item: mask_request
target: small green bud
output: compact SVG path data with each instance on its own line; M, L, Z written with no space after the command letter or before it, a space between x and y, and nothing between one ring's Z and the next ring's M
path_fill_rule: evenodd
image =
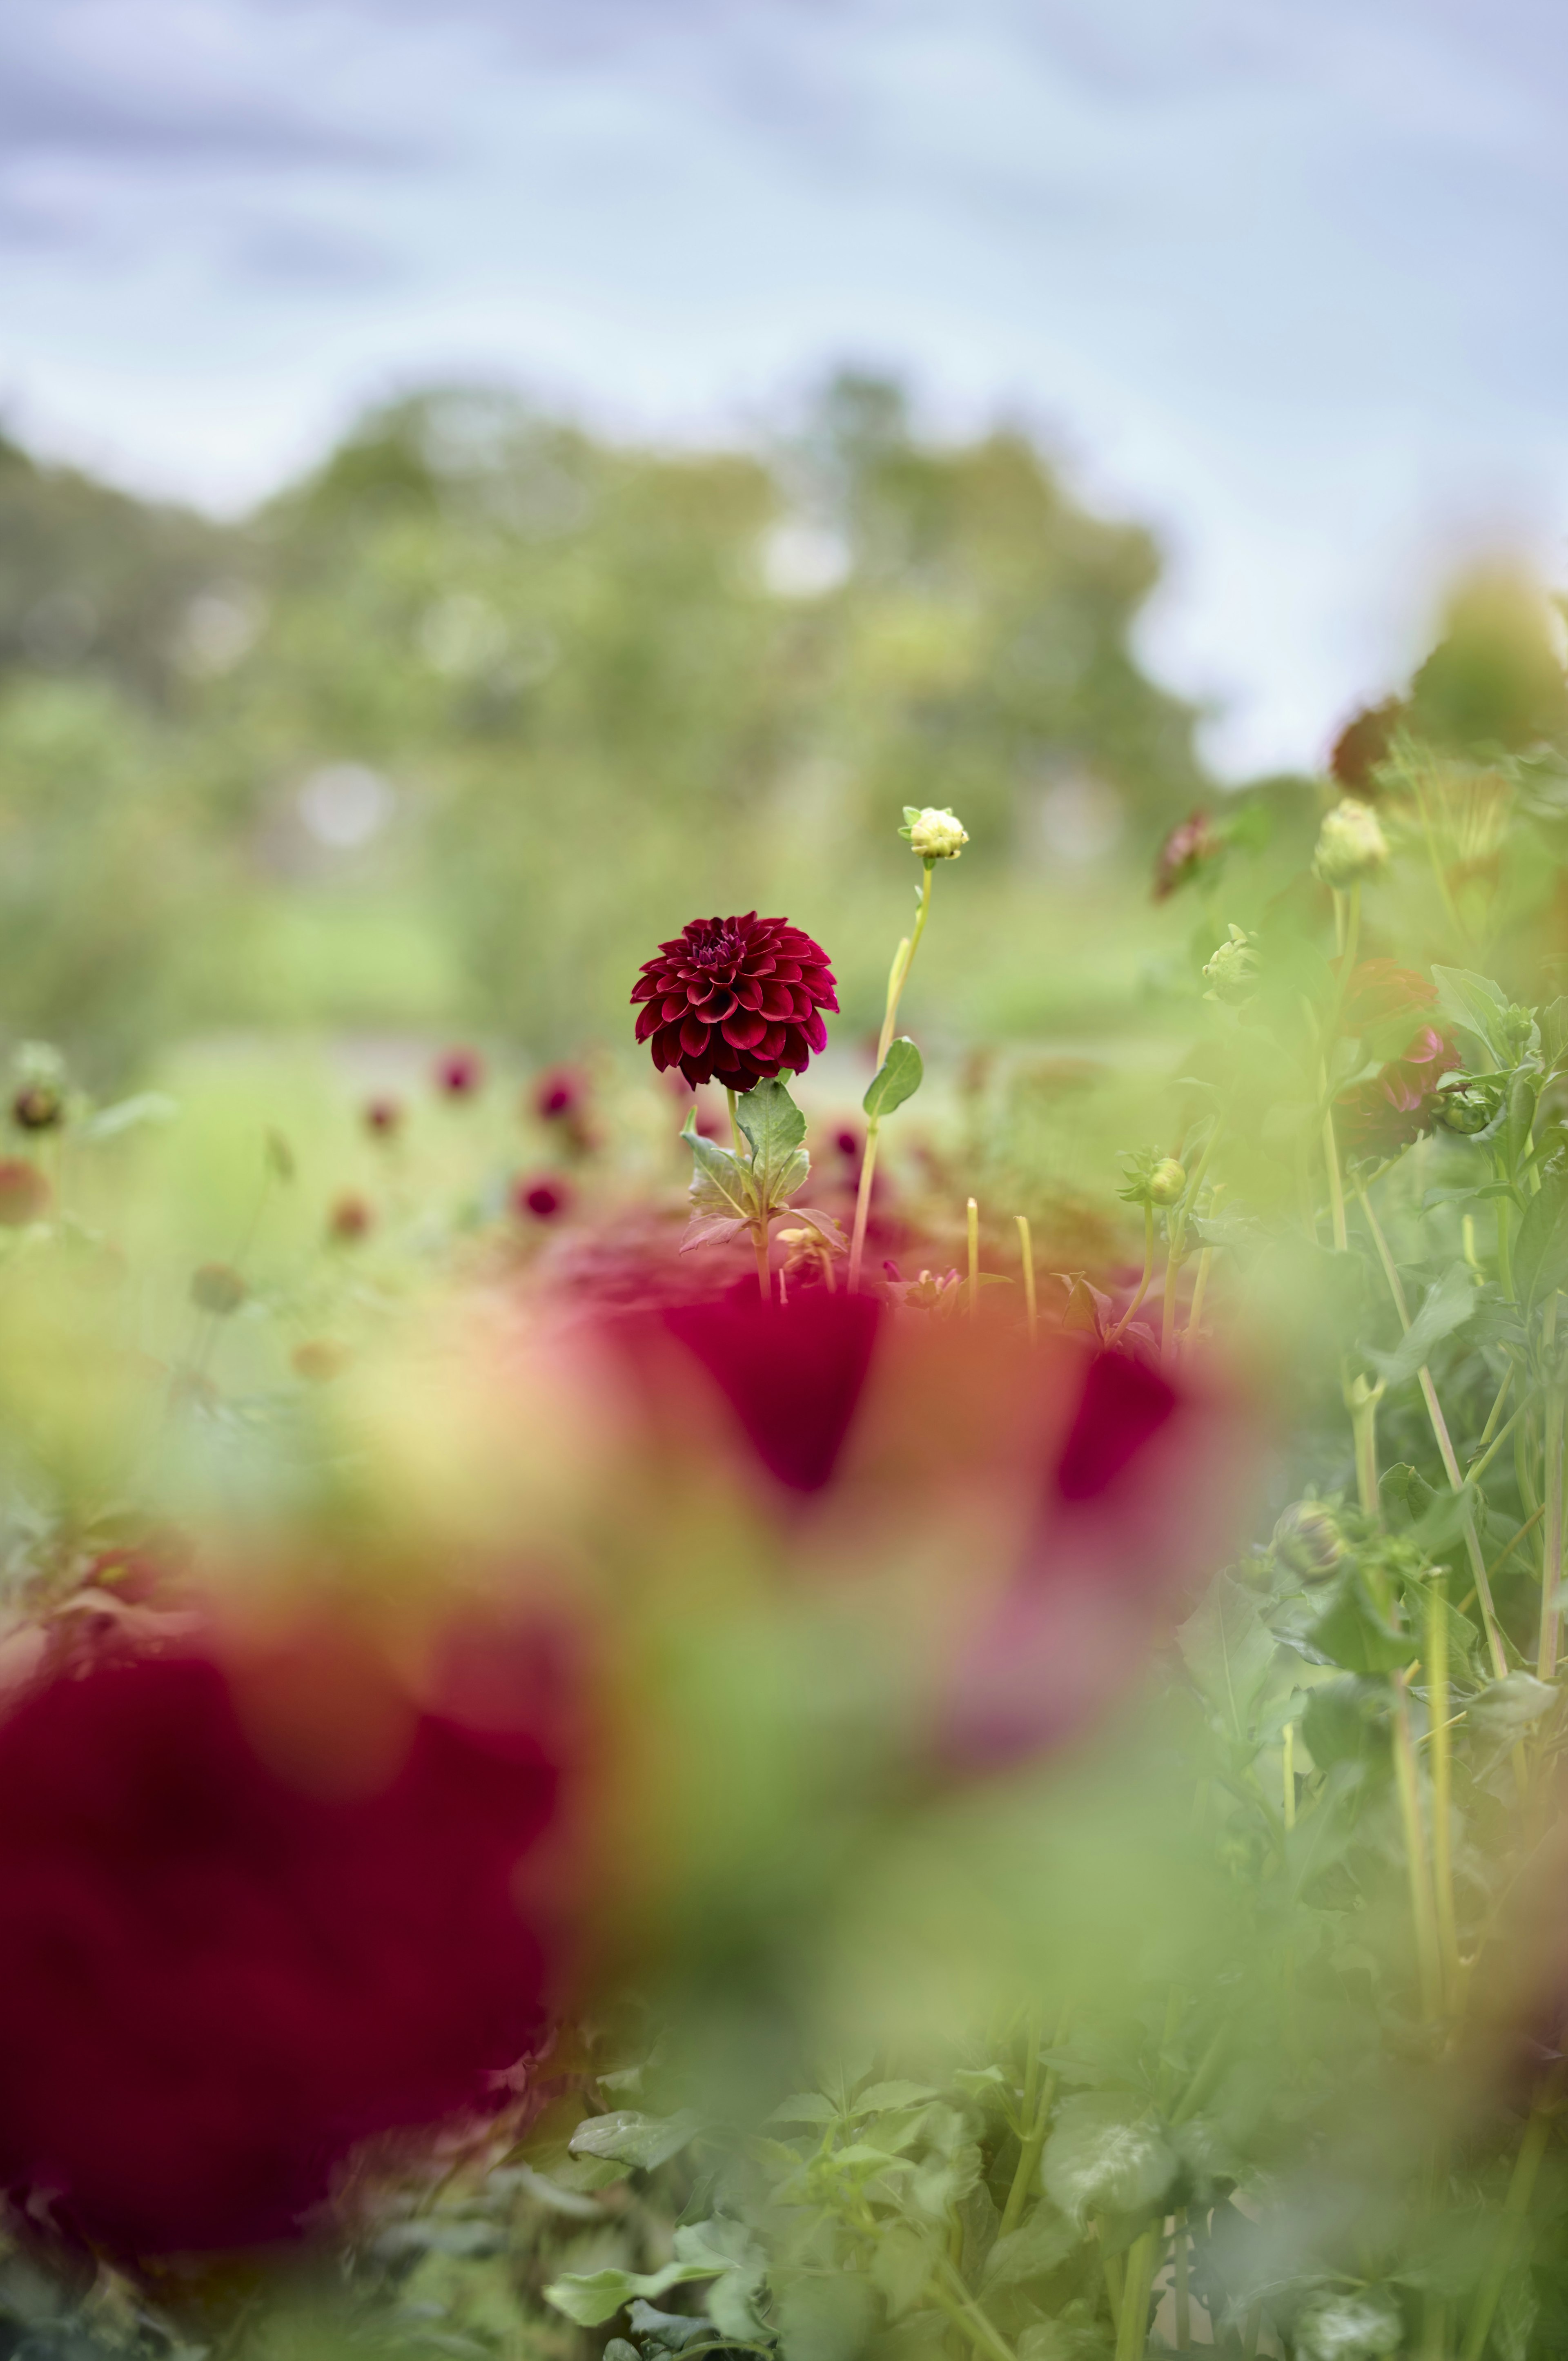
M967 832L950 809L905 807L905 825L898 833L909 841L912 851L927 860L960 858L962 847L970 840Z
M1473 1136L1485 1130L1497 1115L1502 1103L1502 1082L1492 1078L1475 1079L1459 1076L1441 1089L1436 1110L1438 1121L1449 1131L1464 1136Z
M1388 844L1376 814L1369 806L1354 798L1344 798L1325 815L1320 831L1313 868L1320 881L1337 890L1350 886L1384 865L1388 857Z
M1275 1559L1306 1583L1326 1580L1337 1570L1343 1554L1343 1543L1337 1520L1330 1508L1321 1501L1309 1499L1294 1503L1282 1513L1275 1527L1271 1545Z
M1212 988L1204 997L1232 1006L1243 1005L1253 997L1260 960L1252 936L1233 923L1229 926L1229 939L1218 946L1202 972Z
M1148 1190L1150 1201L1157 1207L1170 1207L1179 1201L1186 1188L1187 1176L1181 1162L1168 1156L1156 1165L1149 1178Z

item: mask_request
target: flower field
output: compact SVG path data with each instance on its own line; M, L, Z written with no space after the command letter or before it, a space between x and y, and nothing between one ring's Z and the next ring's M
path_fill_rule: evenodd
M1070 895L1012 902L983 803L889 800L829 889L791 841L792 915L768 909L780 862L716 911L620 876L575 1033L508 1030L503 987L529 961L484 895L491 1018L439 1041L411 1022L304 1057L261 1025L136 1058L97 1041L91 976L60 991L60 1038L16 1042L0 1170L0 1384L5 1600L0 1660L0 2351L32 2360L284 2361L353 2355L629 2361L730 2353L798 2361L1139 2361L1151 2349L1335 2361L1532 2361L1568 2346L1568 1872L1561 1754L1568 1257L1568 700L1545 608L1493 584L1399 697L1353 723L1324 774L1198 803L1095 893L1115 972L1143 970L1116 1025L981 1032L986 968L1057 973ZM530 1007L570 1002L573 929L534 878L539 932L559 966ZM687 814L693 876L740 877L761 832L707 847Z

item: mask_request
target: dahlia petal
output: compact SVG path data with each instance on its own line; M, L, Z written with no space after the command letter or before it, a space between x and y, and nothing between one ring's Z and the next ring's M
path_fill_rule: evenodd
M681 1025L679 1037L683 1054L699 1058L707 1049L710 1030L698 1016L688 1014Z
M813 1013L800 1029L808 1047L813 1053L820 1054L827 1046L826 1027L819 1015Z
M638 1014L635 1029L635 1039L640 1044L645 1041L657 1030L660 1022L659 1012L649 1006L645 1006Z

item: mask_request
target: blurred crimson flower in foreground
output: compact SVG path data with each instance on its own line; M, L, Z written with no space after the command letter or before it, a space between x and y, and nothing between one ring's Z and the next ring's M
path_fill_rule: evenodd
M692 921L645 966L630 997L639 1007L635 1038L651 1043L656 1069L677 1068L694 1087L712 1080L741 1094L785 1071L800 1073L827 1043L821 1011L837 1011L836 983L825 951L811 938L782 918L760 918L755 915Z
M1343 1033L1362 1039L1369 1056L1385 1058L1380 1071L1343 1093L1335 1103L1335 1126L1342 1151L1350 1156L1390 1156L1431 1127L1439 1102L1437 1086L1442 1075L1461 1063L1453 1040L1425 1017L1437 1000L1434 987L1420 975L1385 959L1359 963L1353 975L1341 1021Z
M20 1227L41 1218L48 1209L50 1194L48 1182L36 1166L22 1158L0 1158L0 1227Z
M1235 1541L1257 1444L1254 1425L1219 1388L1190 1372L1171 1380L1129 1354L1092 1352L1064 1337L1028 1343L992 1319L956 1322L894 1311L872 1296L806 1292L782 1308L737 1295L619 1323L619 1336L639 1374L662 1465L723 1460L727 1436L763 1511L780 1512L803 1536L799 1577L809 1582L830 1564L872 1584L890 1575L895 1601L912 1552L942 1567L943 1596L905 1598L901 1621L928 1653L929 1742L949 1763L981 1769L1003 1764L1073 1737L1138 1678L1152 1646L1194 1602L1198 1587ZM726 1416L704 1419L699 1396L705 1384Z
M325 2198L335 2161L367 2135L425 2125L486 2096L487 2077L514 2065L543 2026L552 1947L519 1894L518 1871L555 1814L558 1768L533 1727L494 1728L495 1717L410 1712L402 1748L378 1780L339 1789L289 1775L287 1752L259 1751L225 1671L195 1653L108 1664L35 1690L0 1723L0 2178L17 2194L50 2199L75 2231L121 2256L236 2248L297 2235L302 2214Z

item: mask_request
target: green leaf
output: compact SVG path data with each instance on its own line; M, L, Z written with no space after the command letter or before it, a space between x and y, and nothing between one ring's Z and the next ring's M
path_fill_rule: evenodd
M600 2324L635 2299L652 2299L679 2284L716 2277L726 2266L717 2259L702 2262L673 2262L650 2274L636 2274L610 2268L589 2274L565 2274L543 2290L544 2299L579 2326L589 2327Z
M1515 1671L1487 1685L1468 1704L1465 1716L1470 1728L1483 1743L1501 1752L1510 1747L1556 1703L1560 1692L1524 1671Z
M1058 2210L1080 2226L1091 2212L1140 2213L1153 2206L1167 2191L1179 2169L1178 2159L1159 2127L1135 2097L1123 2093L1086 2093L1063 2102L1044 2155L1043 2176L1047 2191Z
M907 2081L894 2080L874 2083L857 2097L850 2112L855 2115L907 2108L936 2098L938 2093L934 2087Z
M669 2118L658 2118L636 2112L619 2112L586 2119L575 2131L568 2145L573 2154L613 2160L635 2169L652 2169L670 2159L689 2143L702 2126L702 2118L693 2110L685 2110Z
M1420 1653L1421 1636L1393 1623L1379 1611L1359 1570L1353 1566L1333 1587L1323 1610L1308 1628L1306 1636L1327 1661L1361 1675L1397 1670Z
M756 1210L749 1174L731 1150L722 1148L696 1131L695 1108L689 1115L680 1136L693 1152L695 1168L690 1191L695 1213L700 1215L716 1214L749 1222Z
M820 2093L796 2093L785 2099L766 2120L774 2124L806 2124L825 2125L837 2121L840 2112L829 2100Z
M179 1114L178 1102L162 1093L148 1092L115 1103L89 1117L79 1128L77 1137L100 1143L137 1127L172 1121Z
M1389 1389L1413 1378L1420 1367L1427 1364L1436 1345L1465 1325L1475 1307L1475 1275L1467 1264L1459 1259L1429 1289L1408 1333L1393 1352L1387 1354L1365 1345L1360 1348Z
M997 2241L985 2260L981 2284L985 2290L1022 2284L1048 2274L1062 2263L1079 2244L1079 2234L1069 2220L1041 2205L1028 2224Z
M1439 1009L1455 1028L1468 1033L1502 1064L1511 1064L1510 1048L1502 1030L1501 1020L1510 1005L1497 983L1471 972L1434 965L1431 972L1437 990Z
M746 1222L726 1213L704 1213L693 1214L683 1235L679 1251L684 1254L707 1245L729 1243L749 1226Z
M901 1036L891 1043L887 1056L863 1096L863 1111L873 1121L894 1111L916 1093L924 1080L922 1055L912 1038Z
M922 2237L912 2226L895 2222L882 2235L873 2253L871 2268L872 2280L885 2300L890 2318L896 2320L917 2303L937 2265L939 2233L933 2231Z
M863 2347L871 2323L873 2300L871 2282L864 2277L839 2269L828 2277L802 2277L784 2288L779 2301L779 2325L784 2361L854 2361Z
M1390 1696L1386 1684L1348 1675L1313 1687L1302 1718L1302 1734L1314 1763L1326 1772L1334 1764L1357 1763L1387 1752L1391 1730ZM1300 1834L1322 1819L1325 1835L1332 1820L1332 1812L1325 1820L1321 1805L1294 1833Z
M1568 1286L1568 1181L1551 1174L1543 1179L1539 1192L1529 1200L1514 1245L1512 1259L1516 1295L1528 1309Z
M1467 1616L1461 1614L1453 1600L1444 1593L1442 1598L1443 1618L1448 1632L1448 1652L1451 1673L1467 1681L1475 1675L1482 1637ZM1424 1661L1428 1645L1428 1614L1437 1596L1435 1586L1424 1578L1406 1575L1403 1581L1407 1611L1418 1635Z
M737 1120L752 1150L751 1174L755 1197L763 1209L771 1211L781 1205L809 1174L809 1160L800 1145L806 1132L806 1120L781 1080L765 1080L737 1102Z
M1248 1713L1274 1661L1276 1642L1264 1622L1256 1598L1228 1576L1221 1575L1210 1587L1199 1607L1177 1632L1178 1644L1191 1676L1211 1702L1225 1713L1236 1736L1242 1735Z

